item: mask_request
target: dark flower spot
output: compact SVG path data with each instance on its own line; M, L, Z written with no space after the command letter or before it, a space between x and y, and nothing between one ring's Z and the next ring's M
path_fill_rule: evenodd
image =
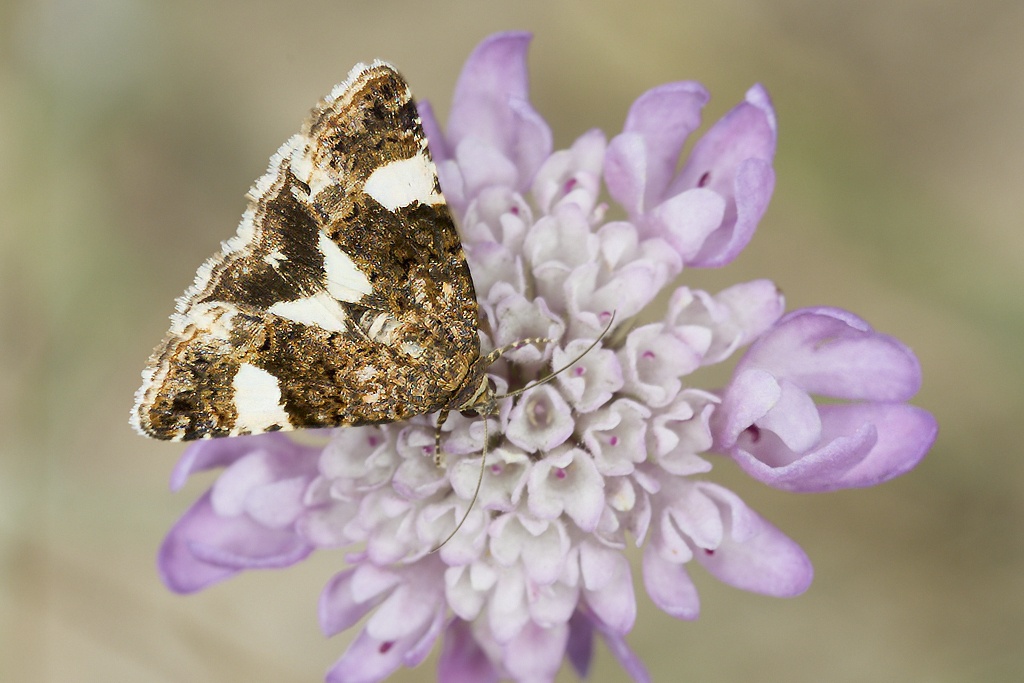
M755 425L750 425L745 431L749 434L751 441L755 443L759 441L760 437L760 429Z

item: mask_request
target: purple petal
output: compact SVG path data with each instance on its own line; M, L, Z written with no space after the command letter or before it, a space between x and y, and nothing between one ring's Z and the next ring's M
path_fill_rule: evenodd
M535 268L550 267L555 264L564 266L568 270L592 261L596 258L600 247L600 243L585 215L578 207L560 207L553 215L543 216L530 228L524 246L524 252Z
M294 452L278 451L266 451L258 449L235 461L218 477L211 489L211 503L218 514L226 517L256 511L254 518L268 526L278 527L292 523L304 507L304 493L308 484L317 474L318 452L310 450L298 458ZM274 523L266 523L263 518L274 518L274 510L284 515L283 519L278 515Z
M497 580L490 591L487 602L487 610L488 626L495 640L499 643L508 643L530 621L526 601L526 583L521 571L514 567L498 572Z
M456 158L466 199L475 198L489 187L517 187L519 172L516 164L495 147L479 144L474 139L456 147Z
M224 439L213 439L194 442L184 452L172 473L171 482L171 491L177 491L182 487L190 475L196 472L227 466L239 459L253 452L262 450L289 454L298 457L303 451L312 450L297 444L281 433L267 433L258 435L242 436Z
M672 563L664 559L652 544L648 544L644 550L642 570L645 587L653 602L666 613L678 619L693 620L699 616L700 603L698 593L683 564Z
M165 538L158 555L158 567L162 579L171 590L180 593L191 593L225 579L244 569L282 567L291 565L303 559L312 551L312 547L291 530L273 530L260 526L245 516L223 517L214 512L208 491L180 519Z
M749 159L739 164L731 193L726 195L727 207L721 226L709 235L698 254L686 262L693 267L713 268L726 265L736 258L751 240L761 219L765 214L774 189L775 179L774 170L770 162L760 159Z
M876 405L823 406L821 412L827 435L834 431L844 431L847 424L855 424L863 420L871 422L877 431L878 440L868 456L845 474L839 488L864 487L878 484L905 473L917 465L931 447L937 435L938 427L935 418L928 412L916 407L907 405Z
M784 379L779 382L781 393L777 401L768 412L755 422L754 427L762 432L766 430L779 437L788 448L799 453L805 452L819 443L822 431L821 422L818 410L811 397L794 383Z
M744 470L759 480L777 488L799 492L817 492L876 485L905 473L918 464L933 443L937 433L937 425L933 416L924 410L903 404L859 404L855 405L828 405L821 408L824 431L821 448L799 457L777 453L784 448L777 444L775 453L758 444L756 448L745 444L733 456ZM781 460L790 463L775 468L765 463Z
M492 555L502 565L509 566L521 558L523 568L529 580L538 585L550 585L562 575L570 543L563 524L557 520L551 522L534 519L528 516L509 514L496 518L487 531L491 537L490 547Z
M398 570L362 563L353 574L341 574L331 593L338 604L321 602L321 620L325 627L334 628L347 622L357 615L359 607L352 605L349 597L336 598L339 591L347 590L357 602L362 595L367 602L376 602L376 597L383 596L383 601L369 619L365 628L328 674L327 681L368 682L381 680L401 666L414 666L425 658L443 627L444 620L442 564L435 556L414 565L405 566ZM338 611L325 615L322 608L329 607Z
M538 171L545 161L550 157L553 145L553 138L550 128L545 120L531 105L527 100L510 99L508 106L513 116L512 125L517 134L514 146L510 149L511 157L517 164L520 181L516 189L525 190L530 187Z
M665 270L658 264L648 259L638 259L618 269L608 278L601 281L603 277L601 264L596 262L587 263L575 269L564 282L572 326L571 331L577 338L597 335L603 328L607 318L600 314L613 310L620 319L627 320L637 313L657 295L665 280ZM584 312L589 312L596 330L592 332L589 324L583 324Z
M784 311L784 300L774 283L766 279L739 284L724 290L713 296L703 291L680 287L674 292L670 301L665 323L671 326L704 327L710 331L712 338L701 364L707 365L720 362L731 356L737 348L748 344L763 334L777 321Z
M463 67L455 90L449 128L456 128L460 137L497 126L498 120L482 121L472 115L480 112L472 108L478 101L503 103L510 99L526 99L528 95L528 72L526 62L527 53L532 34L522 31L509 31L491 35L482 41L471 53ZM499 130L496 135L503 134Z
M531 621L527 623L506 646L503 655L504 665L511 677L518 681L549 681L553 680L564 658L569 630L565 623L544 629Z
M622 133L611 140L606 151L604 167L604 179L610 195L626 209L631 218L641 215L644 210L645 180L648 162L645 140L640 133Z
M722 223L727 206L722 196L715 192L702 188L695 188L677 194L653 208L646 220L647 233L661 237L673 247L685 263L691 263L705 244L708 238Z
M743 470L756 479L773 487L788 490L804 491L817 490L819 486L825 486L820 482L839 482L847 471L866 457L877 442L877 432L873 425L861 423L856 431L841 435L823 443L820 447L805 454L794 453L770 432L761 432L754 430L744 436L730 453Z
M766 91L758 84L747 92L745 100L722 118L698 141L681 173L672 183L666 195L671 196L695 187L705 187L718 193L726 200L727 208L721 227L710 236L697 256L690 261L691 265L702 267L719 267L731 261L749 241L766 209L774 186L774 174L771 164L775 152L776 132L774 112Z
M318 613L321 629L325 636L329 637L352 627L386 597L385 595L365 596L360 600L353 591L353 579L358 568L351 568L335 575L324 588L319 599Z
M438 673L437 680L447 683L497 683L499 677L490 660L473 636L469 623L457 618L451 621L445 633L438 663Z
M364 630L359 634L339 660L332 667L326 677L327 683L376 683L382 681L402 666L408 642L383 642L371 637Z
M661 324L649 324L631 330L623 347L619 351L626 391L650 407L662 407L672 402L682 386L680 378L695 370L700 364L700 352L692 346L684 328L668 328Z
M755 85L747 91L744 101L737 105L711 127L696 144L679 176L672 183L666 194L670 195L695 187L707 187L727 196L731 195L733 179L739 166L748 159L760 159L770 162L774 156L776 144L776 124L773 108L766 90L761 85Z
M311 507L296 521L295 528L296 532L310 543L321 548L334 548L344 546L353 540L346 534L346 526L358 515L358 503L354 501L336 501Z
M539 207L547 214L551 214L557 204L564 202L573 204L581 211L588 214L593 210L600 190L600 178L606 145L604 133L597 129L592 129L578 138L568 150L557 151L548 158L537 172L531 190Z
M625 134L612 141L606 163L606 181L610 194L635 217L661 201L675 171L680 153L687 138L699 125L701 110L708 100L708 93L701 84L693 82L676 82L659 86L641 95L630 108L623 130Z
M475 140L475 145L483 144L494 148L515 164L518 171L517 189L525 189L544 160L550 155L552 144L550 128L529 104L526 53L532 36L524 32L508 32L494 35L484 40L469 57L458 80L448 125L448 141L458 149L463 141Z
M380 641L394 641L407 639L427 629L431 620L440 607L440 602L443 596L441 577L436 575L436 580L424 580L431 578L432 573L426 572L428 576L424 577L411 573L405 573L405 578L374 612L367 623L366 632Z
M527 485L529 494L528 506L531 513L543 519L554 519L564 512L584 531L593 531L600 521L604 508L604 481L589 454L577 447L557 454L549 454L531 468Z
M622 667L636 683L651 683L651 677L643 663L628 645L622 636L609 631L601 631L602 635L610 651Z
M627 644L623 636L610 629L595 615L591 613L584 607L582 611L590 618L595 629L601 635L612 654L623 668L636 683L651 683L651 677L642 662Z
M593 542L585 542L580 545L580 562L586 602L597 618L612 632L622 635L628 632L635 623L636 613L636 600L633 588L629 561L617 550L605 547Z
M446 618L446 611L443 607L434 611L433 616L426 629L420 634L418 639L413 641L405 653L403 659L403 664L408 667L415 667L422 663L429 655L433 649L434 645L444 629Z
M547 452L564 443L573 433L574 425L571 410L560 392L550 386L542 386L528 392L526 398L515 405L510 414L505 434L509 441L527 452Z
M588 413L596 410L609 401L613 394L623 386L622 370L614 351L599 346L592 350L569 367L568 363L579 356L591 344L589 339L575 339L563 347L556 347L552 356L553 367L565 370L557 376L557 381L566 395L572 400L577 411L581 413Z
M919 391L921 380L920 367L912 351L895 338L875 332L866 322L851 313L835 308L799 309L783 317L776 326L752 346L742 361L742 365L766 368L776 376L790 379L810 393L850 400L905 401Z
M569 633L566 655L573 668L581 679L585 679L588 675L593 656L593 649L594 641L593 634L594 630L592 620L577 610L568 621Z
M742 346L749 344L768 330L780 317L784 311L784 298L775 283L769 280L756 280L735 285L724 290L715 295L714 300L729 310L731 321L740 334L736 345Z
M273 482L255 489L246 498L245 513L256 522L268 528L283 529L292 525L308 510L304 501L305 495L311 481L311 477L294 477L289 479Z
M727 531L725 527L727 523L716 500L703 492L701 488L691 481L678 480L666 483L660 497L665 503L664 511L659 515L660 534L657 540L663 557L679 563L688 562L692 555L691 543L703 548L717 547Z
M808 557L797 544L750 509L734 494L716 485L702 483L701 488L710 496L714 497L721 507L728 526L726 535L715 549L697 550L695 558L714 576L725 583L740 589L776 597L791 597L806 591L813 577L813 569Z

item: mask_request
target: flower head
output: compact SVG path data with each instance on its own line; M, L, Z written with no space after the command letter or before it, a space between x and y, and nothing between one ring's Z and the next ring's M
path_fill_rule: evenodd
M708 476L715 452L732 458L754 478L784 490L817 491L876 484L907 471L921 459L936 435L932 416L905 403L919 387L920 370L911 351L847 312L822 307L783 314L783 298L770 281L740 283L715 295L673 284L687 267L725 266L747 245L772 193L776 124L770 100L760 85L700 138L681 167L678 155L699 124L707 92L696 82L670 83L640 95L615 138L589 130L567 149L553 152L551 131L528 100L525 33L505 33L486 39L470 56L459 81L446 130L425 103L420 109L444 193L459 223L482 311L481 342L484 350L535 336L557 341L510 351L489 370L500 392L564 368L554 381L506 400L489 420L453 415L444 426L445 468L434 466L434 416L374 427L337 429L324 447L301 446L278 434L203 442L190 447L174 475L176 487L193 471L222 467L217 481L172 530L161 551L160 566L166 583L177 592L194 592L246 569L288 566L320 548L350 547L349 566L331 580L320 598L320 624L328 636L368 619L350 647L328 673L328 681L380 681L401 666L416 666L441 638L440 676L445 681L551 681L564 659L585 674L597 634L636 681L648 680L643 666L624 642L637 617L632 571L623 551L629 545L643 546L642 583L657 607L680 619L696 619L700 603L686 566L693 560L729 585L773 596L799 595L811 582L811 563L798 545ZM746 348L727 387L718 390L692 385L693 371L731 358ZM660 292L672 287L666 314L638 317ZM607 220L603 191L617 203L622 220ZM430 552L465 517L460 531L435 553ZM582 356L603 331L614 313L611 331ZM471 507L482 465L479 498Z

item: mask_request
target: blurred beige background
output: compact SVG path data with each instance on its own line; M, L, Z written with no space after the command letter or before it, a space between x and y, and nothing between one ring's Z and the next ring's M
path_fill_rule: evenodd
M803 545L815 563L817 578L808 593L794 600L769 599L723 587L695 567L704 613L696 623L675 622L640 598L641 614L630 640L658 681L1015 681L1024 678L1024 466L1020 450L1024 404L1024 236L1024 4L1012 0L732 1L654 2L303 2L82 0L8 0L0 6L0 681L317 681L344 648L344 637L324 640L316 625L316 599L323 584L341 565L341 554L326 553L284 572L251 573L193 597L172 596L158 580L153 558L164 533L206 484L202 480L171 496L165 483L182 446L148 442L130 432L125 421L142 364L166 327L174 298L191 282L195 267L232 233L244 206L243 193L311 105L360 60L382 57L402 67L419 97L430 99L444 116L461 62L479 40L496 29L525 28L537 33L531 55L534 100L564 146L592 125L616 133L632 99L651 86L677 79L701 79L714 94L704 120L713 122L759 80L773 93L780 121L776 198L749 250L731 267L689 281L712 289L746 278L771 277L785 289L791 307L826 303L849 308L916 349L926 373L918 403L937 413L942 428L937 445L918 471L876 489L800 497L766 489L724 467L713 474ZM622 681L625 675L601 647L593 681ZM433 679L433 658L424 669L395 676L397 682Z

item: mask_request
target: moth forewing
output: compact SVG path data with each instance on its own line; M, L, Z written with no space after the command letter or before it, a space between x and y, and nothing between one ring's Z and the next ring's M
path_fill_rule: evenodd
M199 268L194 285L181 298L168 335L149 360L130 421L142 434L164 439L185 440L311 427L326 427L390 422L444 409L464 391L479 360L478 311L472 279L455 226L442 194L418 113L406 82L390 65L378 62L358 66L313 109L300 133L283 144L248 194L249 203L233 239Z

